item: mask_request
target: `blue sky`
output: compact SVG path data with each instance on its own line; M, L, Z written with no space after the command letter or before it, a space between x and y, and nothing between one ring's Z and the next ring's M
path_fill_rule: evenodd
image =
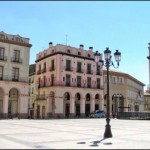
M87 49L91 46L93 46L94 51L98 50L101 54L108 46L113 54L117 48L122 54L122 59L120 63L120 67L116 70L125 72L129 74L142 82L147 85L149 82L149 76L148 61L146 57L148 56L148 43L150 43L150 2L146 1L69 1L8 1L0 1L0 16L1 20L0 27L0 31L3 31L9 34L18 34L21 36L30 38L30 43L33 45L31 49L30 56L30 64L35 63L36 54L44 49L48 48L48 42L53 42L55 46L55 44L66 44L66 36L67 34L67 44L75 47L79 47L80 43L84 45L85 49ZM112 66L111 69L115 69Z

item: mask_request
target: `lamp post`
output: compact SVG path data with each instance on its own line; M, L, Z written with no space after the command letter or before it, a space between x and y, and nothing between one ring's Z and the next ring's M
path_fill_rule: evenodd
M119 67L119 63L121 59L121 54L117 49L116 52L114 54L116 62L117 62L117 67L115 67L112 60L111 59L112 55L111 57L111 50L110 52L109 48L106 48L105 52L104 50L105 64L104 61L102 59L101 54L96 51L95 55L94 53L95 58L95 62L98 63L100 63L101 67L103 65L106 67L107 71L107 100L106 115L106 123L107 123L105 127L104 138L110 138L112 137L111 128L110 123L109 125L110 119L110 113L109 98L109 67L112 66L115 68L118 68Z

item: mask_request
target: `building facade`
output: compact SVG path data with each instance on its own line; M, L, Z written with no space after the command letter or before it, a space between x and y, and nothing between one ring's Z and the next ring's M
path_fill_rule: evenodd
M141 112L139 111L144 111L144 87L145 85L141 82L130 75L125 73L113 70L110 70L109 73L109 84L110 92L109 90L110 96L109 94L110 104L110 112L116 112L114 113L123 112L132 112L136 111ZM104 108L106 111L107 100L106 102L107 94L107 73L105 67L104 70L104 100Z
M28 91L29 85L28 83L29 69L30 48L33 45L29 44L29 38L25 38L18 35L13 35L7 34L2 31L1 33L0 31L0 118L8 118L9 116L14 117L18 116L20 118L27 118L28 110Z
M150 93L146 92L144 94L144 111L146 112L150 112Z
M41 52L36 55L36 77L35 92L36 96L34 104L34 118L60 118L71 117L69 118L78 117L86 117L92 111L96 109L103 110L104 103L103 96L103 72L102 67L95 63L94 56L93 47L89 47L89 50L84 50L84 45L80 45L79 48L58 44L54 46L52 42L49 43L49 48Z
M35 72L36 68L36 64L31 64L29 67L29 94L28 109L28 118L29 118L33 119L34 117L34 107L35 93L34 91L35 87L35 82L36 84L35 80L36 76Z

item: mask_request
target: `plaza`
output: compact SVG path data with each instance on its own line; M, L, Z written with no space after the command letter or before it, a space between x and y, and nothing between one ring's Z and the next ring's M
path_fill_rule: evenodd
M150 120L129 120L111 119L110 122L113 138L103 139L105 129L106 121L103 117L103 119L47 119L43 120L21 119L12 119L0 120L0 126L1 130L0 137L0 149L150 149L150 136L149 132Z

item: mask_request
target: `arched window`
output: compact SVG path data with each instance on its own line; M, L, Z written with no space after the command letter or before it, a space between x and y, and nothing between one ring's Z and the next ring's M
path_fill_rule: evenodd
M86 101L90 101L90 95L89 92L86 96Z

